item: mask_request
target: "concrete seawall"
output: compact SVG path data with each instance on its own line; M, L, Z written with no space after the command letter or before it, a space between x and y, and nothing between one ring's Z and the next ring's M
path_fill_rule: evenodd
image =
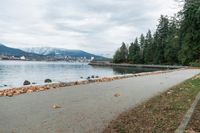
M128 64L124 63L120 64L113 63L102 61L93 61L89 63L89 65L96 66L104 66L119 67L134 67L147 68L151 68L166 69L176 69L183 68L186 66L178 66L172 65L174 66L170 65L151 65L137 64Z

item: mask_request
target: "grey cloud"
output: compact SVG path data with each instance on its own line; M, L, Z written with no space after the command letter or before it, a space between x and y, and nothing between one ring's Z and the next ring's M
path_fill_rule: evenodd
M109 0L105 1L99 0L19 0L0 0L1 4L0 5L1 12L0 13L0 42L9 44L15 47L19 47L48 46L80 49L99 54L104 53L113 53L121 45L121 41L129 42L133 41L133 38L150 29L154 30L157 23L157 20L161 14L166 14L171 15L179 10L179 8L173 0L155 0Z

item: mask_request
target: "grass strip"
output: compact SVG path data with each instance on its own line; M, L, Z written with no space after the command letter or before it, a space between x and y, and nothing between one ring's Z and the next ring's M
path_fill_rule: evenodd
M200 101L199 101L195 109L190 121L187 127L185 132L188 133L200 133Z
M186 81L185 82L173 87L167 91L157 96L156 96L145 102L132 109L128 110L128 111L121 114L107 126L103 132L104 133L174 133L177 128L181 122L185 114L194 100L196 96L200 90L200 75L198 75Z

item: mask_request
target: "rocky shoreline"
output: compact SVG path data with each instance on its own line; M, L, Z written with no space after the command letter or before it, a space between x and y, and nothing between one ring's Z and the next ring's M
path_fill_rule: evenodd
M26 86L14 88L2 90L0 90L0 97L5 96L11 97L14 96L26 93L29 93L43 91L51 89L58 89L56 88L71 86L80 85L92 83L99 82L107 82L111 81L116 80L127 78L140 76L144 76L156 74L166 73L179 70L181 69L177 69L175 70L168 70L158 71L150 72L146 72L135 74L131 74L119 75L108 77L97 78L84 80L71 82L66 82L54 83L43 85Z

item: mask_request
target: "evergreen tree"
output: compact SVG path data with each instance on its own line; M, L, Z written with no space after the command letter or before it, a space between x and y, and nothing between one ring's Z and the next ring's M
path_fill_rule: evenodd
M164 16L162 14L159 20L159 23L157 27L156 34L156 38L157 36L155 43L156 47L155 56L155 63L160 64L166 63L165 62L164 53L164 50L168 42L167 43L168 31L168 27L169 21L167 16Z
M121 47L117 50L113 58L113 62L116 63L123 63L128 61L128 50L126 44L123 42Z
M144 63L144 54L145 42L145 38L143 34L141 34L140 39L140 58L141 56L140 60L141 58L141 63Z
M200 0L184 0L185 4L183 10L179 12L179 16L175 16L170 19L166 16L161 15L156 31L152 34L150 30L148 32L145 38L142 33L140 37L139 44L137 38L133 44L132 42L129 48L129 56L128 51L124 42L119 50L115 52L114 61L117 62L127 62L127 54L128 56L128 60L132 63L156 64L179 64L188 65L193 62L200 62Z
M127 62L128 60L128 49L125 43L123 42L121 47L120 48L120 55L123 62Z
M181 27L180 31L181 35L181 50L179 54L179 60L180 60L182 64L188 65L191 62L198 60L200 61L200 1L198 0L185 0L185 4L182 12L183 16L182 17Z
M141 63L140 53L140 49L138 41L138 39L136 38L134 43L131 43L131 44L129 48L129 61L132 63L136 64Z
M129 49L128 60L131 64L132 63L134 62L134 55L135 57L134 48L134 44L133 41L130 45Z
M115 53L113 57L113 62L116 63L121 63L122 61L122 60L120 56L120 50L118 49Z
M179 39L179 35L178 37L179 31L178 24L176 19L174 17L170 20L169 24L168 33L167 43L168 42L165 47L164 52L165 63L168 64L178 64L178 51L180 50Z
M151 64L153 62L154 54L154 50L155 48L153 46L153 39L150 29L147 33L145 41L144 50L144 63L149 64Z
M153 53L154 51L153 56L153 64L158 64L158 59L159 61L158 55L157 51L158 53L158 45L159 35L157 31L156 31L153 36L154 40L153 38L153 44L154 48Z

